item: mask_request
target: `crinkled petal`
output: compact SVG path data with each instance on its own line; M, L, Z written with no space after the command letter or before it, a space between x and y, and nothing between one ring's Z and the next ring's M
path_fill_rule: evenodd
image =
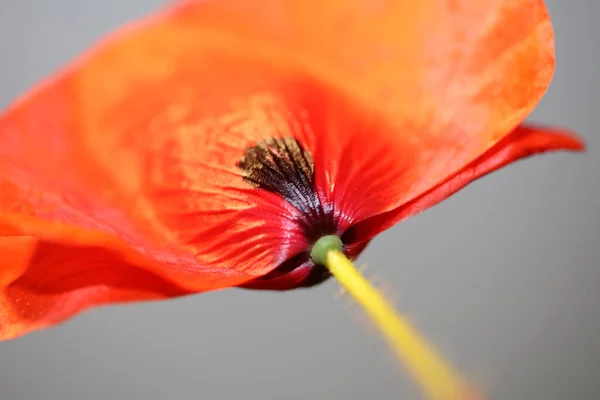
M542 0L346 1L319 2L310 0L268 1L207 0L180 3L117 32L84 56L13 104L0 118L0 233L12 251L0 274L0 335L7 337L56 322L90 306L114 302L159 298L244 284L265 275L309 246L299 225L300 211L277 195L250 186L237 164L247 148L268 138L292 136L314 156L316 186L323 203L335 206L344 229L396 209L430 192L495 147L528 114L545 91L552 74L554 57L551 25ZM353 243L352 248L361 249L365 243ZM106 265L115 267L104 275Z
M519 126L500 142L477 159L439 185L432 187L429 191L398 208L394 210L374 216L355 225L346 233L346 240L354 242L368 241L375 235L403 220L437 204L463 188L470 183L484 176L509 164L528 157L554 151L583 151L585 146L582 140L569 131L537 125L525 124Z

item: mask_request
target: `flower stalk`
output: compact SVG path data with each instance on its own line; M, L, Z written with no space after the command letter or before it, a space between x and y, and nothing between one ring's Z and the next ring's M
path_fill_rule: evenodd
M392 347L398 357L405 365L411 376L419 385L427 400L473 400L478 398L475 392L453 368L413 326L409 321L395 310L379 291L364 278L351 261L343 253L341 240L334 236L325 236L315 243L310 254L316 262L322 262L337 279L351 296L357 301Z

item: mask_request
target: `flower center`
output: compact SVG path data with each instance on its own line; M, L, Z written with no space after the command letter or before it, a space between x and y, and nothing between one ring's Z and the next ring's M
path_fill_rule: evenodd
M294 137L269 138L246 149L244 156L236 165L244 172L244 181L257 188L278 194L301 213L296 221L302 229L307 243L314 244L321 238L330 235L338 235L338 224L334 213L334 209L331 205L322 203L316 191L314 161L311 153L303 148L299 142ZM279 266L273 271L259 280L263 281L272 280L296 272L295 278L302 280L295 286L311 286L321 282L330 276L329 271L315 258L307 251L291 258ZM297 272L303 268L303 279Z
M238 162L237 166L244 171L244 180L253 186L280 195L288 202L301 212L301 219L297 221L300 225L308 242L313 243L323 236L337 233L337 223L334 217L333 209L330 205L322 204L316 191L314 176L314 162L311 153L304 149L296 139L292 137L269 138L247 149L243 158Z

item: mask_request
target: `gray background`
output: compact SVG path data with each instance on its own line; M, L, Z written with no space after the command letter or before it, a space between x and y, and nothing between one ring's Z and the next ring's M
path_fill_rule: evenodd
M590 149L585 156L558 154L522 161L475 183L443 203L382 234L359 259L396 298L396 302L458 366L495 399L526 400L600 399L600 265L600 159L597 152L600 141L599 29L600 3L596 0L552 0L547 2L556 28L558 65L552 87L530 119L574 128L587 139ZM288 293L254 293L235 289L165 302L102 308L84 314L59 327L0 344L0 400L143 399L417 399L417 393L383 343L348 298L335 299L338 284L331 282L316 288ZM160 0L0 0L0 106L4 107L30 85L63 64L113 28L162 4Z

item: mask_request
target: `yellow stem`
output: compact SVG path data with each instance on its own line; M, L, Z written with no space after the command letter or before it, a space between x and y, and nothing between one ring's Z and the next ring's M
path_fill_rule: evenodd
M326 254L325 265L344 287L363 308L388 341L398 356L405 364L412 377L417 381L428 400L474 400L478 398L473 389L469 387L459 374L454 371L450 364L443 359L428 342L405 318L398 314L379 292L361 275L351 261L339 249L329 249Z

